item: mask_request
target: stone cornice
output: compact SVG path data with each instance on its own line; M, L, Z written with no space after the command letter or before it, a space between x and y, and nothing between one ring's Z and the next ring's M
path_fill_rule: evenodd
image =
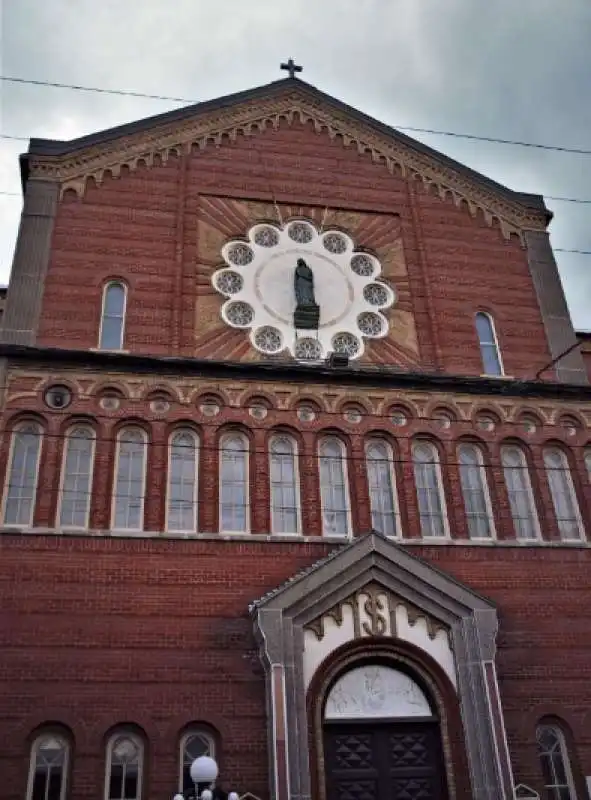
M150 127L135 131L126 126L122 132L87 143L73 141L71 151L33 152L27 155L29 179L50 179L60 182L62 194L70 189L82 195L90 178L100 184L106 174L118 176L123 166L134 170L140 161L153 166L156 157L165 162L172 153L180 155L194 147L221 146L225 139L232 141L241 135L253 136L269 127L276 128L283 122L291 124L296 120L313 124L316 131L326 133L333 139L340 136L345 147L356 147L360 153L369 153L374 161L391 171L421 182L427 189L436 190L442 199L450 196L458 206L464 201L473 216L480 210L489 225L498 224L505 238L514 233L521 237L524 230L545 230L548 212L527 206L509 191L483 178L479 181L476 173L462 167L420 145L412 147L412 140L351 110L310 87L289 82L283 89L270 91L269 96L246 97L233 103L211 108L211 104L184 119L159 119Z
M225 378L275 382L280 381L302 384L378 387L385 389L410 389L496 396L510 398L544 398L564 401L591 402L591 385L581 385L528 380L501 379L453 375L436 372L413 372L384 367L352 366L345 368L332 368L327 365L310 366L292 362L269 361L265 362L232 362L174 357L163 357L94 351L21 346L0 343L0 359L5 358L13 365L34 365L40 368L73 367L91 369L108 369L123 373L140 371L162 375L178 375L209 378Z

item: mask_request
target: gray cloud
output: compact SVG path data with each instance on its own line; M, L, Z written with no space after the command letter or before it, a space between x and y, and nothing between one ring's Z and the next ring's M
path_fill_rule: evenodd
M470 0L339 0L277 2L273 0L218 0L213 4L188 0L135 0L131 2L84 0L5 0L2 9L2 74L69 83L127 89L203 100L264 83L279 77L278 63L292 54L306 67L302 77L327 92L389 124L443 129L591 149L591 107L588 87L591 70L591 6L587 0L570 0L559 7L549 0L501 0L489 4ZM18 135L70 138L167 110L180 104L19 85L1 84L1 131ZM421 140L516 190L591 199L591 157L418 135ZM556 254L575 326L591 330L591 256ZM551 227L554 246L591 250L591 206L548 201L556 215ZM7 281L20 210L20 199L0 195L0 281ZM4 141L0 143L0 189L19 192L17 155L26 144Z

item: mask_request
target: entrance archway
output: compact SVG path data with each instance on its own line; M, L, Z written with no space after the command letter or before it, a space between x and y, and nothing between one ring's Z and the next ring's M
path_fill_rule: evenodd
M322 727L326 800L392 800L397 797L406 800L448 800L440 723L436 705L412 674L396 666L370 661L343 672L331 686L325 702Z

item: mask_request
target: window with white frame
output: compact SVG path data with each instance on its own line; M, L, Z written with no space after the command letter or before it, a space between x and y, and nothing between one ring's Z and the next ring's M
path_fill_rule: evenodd
M570 469L566 455L560 448L551 447L544 450L544 462L554 509L561 537L566 540L581 539L583 535L583 525Z
M125 284L118 282L110 282L104 286L99 337L99 349L118 350L122 349L124 340L126 304L127 294Z
M376 440L366 443L366 462L372 521L372 528L387 536L395 536L400 535L400 523L398 509L393 458L390 445L383 441Z
M42 428L35 422L22 422L15 427L12 434L9 461L9 466L6 479L4 505L4 524L28 527L33 525L42 438Z
M249 528L249 442L244 435L237 433L231 433L222 437L220 444L220 457L219 520L220 530L224 532L248 532Z
M197 531L198 481L198 442L197 435L190 429L179 429L172 433L169 443L169 458L167 504L167 531L192 532Z
M460 478L465 511L470 538L477 539L484 539L491 538L494 534L494 525L486 472L482 451L477 445L465 443L458 448Z
M271 506L271 521L273 533L300 533L300 508L298 470L298 458L296 442L290 437L281 435L272 437L269 447L270 468Z
M536 736L538 751L543 773L545 796L549 800L573 800L577 798L568 751L562 730L557 725L543 724L537 727Z
M107 744L105 786L104 800L140 800L142 791L143 767L143 742L137 735L125 732L121 732L112 736Z
M513 445L507 445L501 449L501 459L505 481L508 493L511 513L517 538L526 540L539 538L539 523L537 515L526 456L520 447Z
M324 535L346 535L350 533L349 495L347 483L346 456L344 445L337 437L328 437L321 440L319 448L320 493L321 497L322 525Z
M59 525L64 528L88 528L88 523L92 486L95 434L91 427L84 425L78 425L70 430L65 439L62 472L59 519Z
M475 325L479 341L484 374L489 375L503 375L503 369L499 347L492 317L488 314L483 312L478 312L475 317Z
M413 462L420 521L422 536L427 537L445 537L448 533L446 506L441 473L438 450L432 443L424 441L414 442L412 449Z
M147 439L146 432L139 428L129 427L120 431L117 437L117 442L115 466L115 480L113 498L112 527L116 530L139 531L143 529L143 521L145 482Z
M190 775L190 768L193 761L197 758L204 755L215 758L215 746L213 738L209 733L201 730L194 730L186 733L182 738L180 744L179 782L178 787L180 792L186 792L194 789L194 785Z
M33 744L31 751L26 800L65 800L66 796L69 761L69 744L64 737L51 733L47 733L38 737Z

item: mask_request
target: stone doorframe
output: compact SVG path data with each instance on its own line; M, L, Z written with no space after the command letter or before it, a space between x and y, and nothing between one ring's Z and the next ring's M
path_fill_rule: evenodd
M327 557L251 605L251 611L266 675L271 796L275 800L312 800L311 766L305 683L303 669L304 629L350 595L371 583L380 585L447 627L454 655L458 693L473 800L513 800L513 779L495 668L496 637L498 626L497 611L492 603L395 543L372 532L334 551Z

